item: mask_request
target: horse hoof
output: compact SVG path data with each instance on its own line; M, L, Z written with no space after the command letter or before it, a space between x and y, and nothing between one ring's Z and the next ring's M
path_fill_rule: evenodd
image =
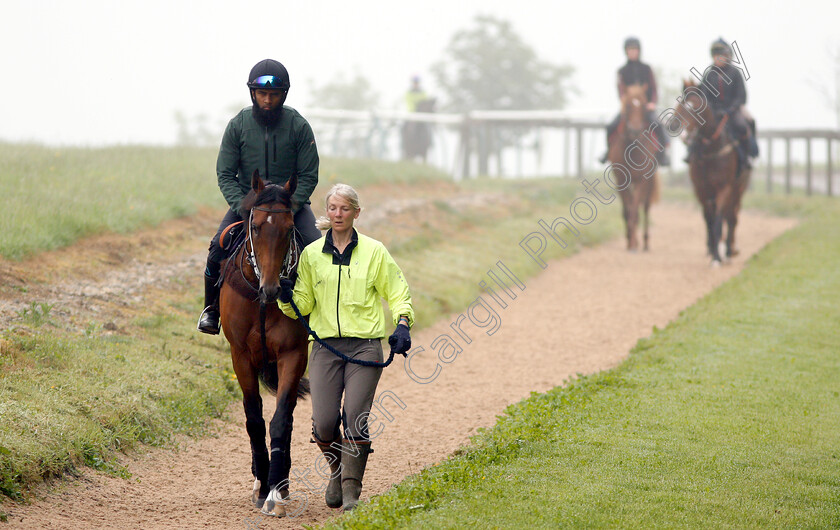
M715 269L720 268L721 264L721 261L717 259L713 259L710 264L710 268Z
M264 515L275 517L283 517L286 515L285 502L280 493L277 489L271 490L262 507L261 512Z
M253 486L251 500L254 505L259 509L263 508L264 503L266 499L266 496L260 496L261 482L256 477Z

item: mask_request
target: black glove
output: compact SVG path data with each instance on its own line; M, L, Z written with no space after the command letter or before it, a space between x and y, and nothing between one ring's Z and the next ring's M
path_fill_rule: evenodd
M411 347L411 341L409 328L401 324L398 324L393 334L389 337L388 342L392 351L399 354L406 355L406 353Z
M280 279L280 289L279 300L283 303L291 303L293 296L293 287L294 285L292 281L288 279Z

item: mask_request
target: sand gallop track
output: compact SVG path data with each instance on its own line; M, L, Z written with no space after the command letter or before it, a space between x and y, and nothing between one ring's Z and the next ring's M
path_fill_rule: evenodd
M499 328L492 336L467 323L463 327L471 340L452 363L443 363L435 381L419 385L406 374L402 357L386 370L378 389L389 417L381 413L371 429L381 429L368 467L363 498L382 492L406 476L440 460L466 442L479 427L492 425L505 406L528 396L531 391L545 391L577 373L589 373L613 367L622 361L639 338L649 335L653 326L664 326L692 303L740 271L746 259L795 222L748 212L743 213L738 233L742 254L729 265L711 270L703 250L704 232L699 210L688 205L658 204L653 211L652 253L627 254L620 239L550 264L539 277L523 280L525 288L498 313ZM220 528L287 528L320 522L337 513L325 507L320 495L309 494L307 507L298 517L275 520L261 516L248 502L251 484L249 448L240 404L230 410L235 423L219 423L218 437L185 441L180 452L160 450L125 459L133 479L123 480L92 472L29 506L3 505L9 517L8 528ZM309 441L310 405L308 399L296 408L292 454L294 472L320 485L314 466L319 453ZM414 345L426 348L412 365L418 376L431 376L436 364L431 343L445 332L454 337L451 326L458 315L446 316L431 328L415 333ZM306 491L303 480L295 480L291 488Z

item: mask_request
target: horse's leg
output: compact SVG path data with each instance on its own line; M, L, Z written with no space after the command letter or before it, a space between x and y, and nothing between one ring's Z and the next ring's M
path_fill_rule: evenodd
M262 508L263 503L269 492L269 456L266 445L266 431L265 422L262 415L262 400L260 394L257 373L249 361L249 355L246 350L237 350L232 348L233 367L243 393L243 403L246 420L246 429L250 440L252 455L252 473L255 478L254 490L252 496L252 500L258 508Z
M727 224L728 224L727 243L727 256L733 257L739 254L735 241L735 234L742 198L748 186L750 175L750 170L744 170L738 179L736 191L730 195Z
M714 233L715 213L715 207L713 199L707 199L703 205L703 211L707 232L707 255L714 258L715 253Z
M281 356L277 363L278 377L278 386L276 398L276 408L273 416L269 424L269 432L271 451L271 456L268 477L269 488L276 491L282 499L289 499L289 475L291 467L290 447L293 424L293 414L298 396L298 388L300 380L304 373L306 365L306 354L295 351ZM285 506L278 502L277 494L273 494L266 503L263 513L268 515L281 516L286 514Z
M622 200L622 210L626 229L627 249L630 251L635 251L639 245L636 240L637 208L632 190L629 187L619 192Z
M713 264L715 262L719 264L722 260L720 255L719 246L722 235L722 225L726 211L726 207L733 190L728 186L717 192L714 202L713 244L712 253Z
M655 181L649 180L644 198L643 207L644 220L643 229L643 251L649 251L649 212L655 185ZM658 178L655 176L651 178Z

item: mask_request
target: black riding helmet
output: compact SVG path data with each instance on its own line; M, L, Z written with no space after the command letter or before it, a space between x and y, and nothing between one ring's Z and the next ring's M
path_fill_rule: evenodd
M716 55L724 55L728 57L732 57L732 49L728 43L721 38L712 43L710 52L712 57Z
M640 40L636 37L631 36L631 37L626 38L624 42L624 48L625 50L631 47L634 47L640 50Z
M270 59L266 59L256 64L251 70L249 76L247 86L251 89L279 89L287 92L290 87L290 83L288 71L280 62Z

